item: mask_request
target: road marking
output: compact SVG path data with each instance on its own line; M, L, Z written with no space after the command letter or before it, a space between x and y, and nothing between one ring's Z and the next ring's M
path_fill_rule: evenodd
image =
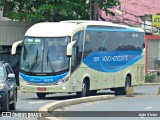
M39 104L47 102L48 101L37 101L33 102L29 102L29 104Z
M148 110L146 109L151 109L153 107L147 107L144 109Z
M139 118L144 119L146 117L141 117Z

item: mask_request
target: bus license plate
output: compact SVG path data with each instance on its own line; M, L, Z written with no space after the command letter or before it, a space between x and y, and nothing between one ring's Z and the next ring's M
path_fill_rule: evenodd
M37 90L40 91L46 91L46 87L38 87Z

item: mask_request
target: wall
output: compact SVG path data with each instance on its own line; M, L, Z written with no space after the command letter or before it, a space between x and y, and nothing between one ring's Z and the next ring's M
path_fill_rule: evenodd
M15 42L23 39L23 37L27 29L32 25L34 24L32 23L25 22L13 21L0 21L0 45L11 45Z
M146 35L146 73L148 72L160 70L160 36L152 35Z
M18 49L18 53L14 56L11 55L11 48L13 43L20 40L23 40L24 35L27 29L35 23L30 22L26 22L12 21L0 21L0 61L4 61L10 63L12 67L16 65L20 58L20 54L21 50L20 46Z

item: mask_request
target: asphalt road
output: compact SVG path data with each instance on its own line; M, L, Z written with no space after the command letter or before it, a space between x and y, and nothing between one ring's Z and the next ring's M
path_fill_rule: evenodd
M36 95L36 93L18 93L17 107L15 111L20 112L21 112L21 111L25 113L25 111L30 113L31 111L31 113L38 110L41 107L47 104L48 103L52 102L57 101L63 100L76 98L75 93L74 95L66 94L57 94L47 95L47 98L45 100L41 99L38 99ZM28 120L28 118L26 117L13 117L12 116L12 120ZM0 120L2 119L5 120L10 120L11 118L9 117L4 117L0 118ZM14 112L13 110L12 112Z
M16 111L36 111L41 107L48 103L56 101L60 101L63 100L76 98L76 95L74 94L57 94L47 95L47 98L44 100L38 99L35 93L18 93L18 98L17 107ZM135 87L135 95L138 96L145 96L150 94L155 95L156 95L157 91L158 91L158 87L160 87L160 85L156 85L152 86L139 86ZM114 94L114 92L106 91L103 90L98 92L98 95L110 94ZM13 117L12 120L20 120L23 118L18 117ZM120 101L117 103L117 101L115 100L110 100L115 103L120 104L119 102L125 101L126 100L118 100ZM149 101L153 101L151 100L155 98L153 97L148 97ZM133 101L131 100L126 99L127 104ZM9 120L12 118L3 118L3 120ZM118 98L122 98L125 96L118 96ZM24 120L28 120L28 118L24 118L22 119ZM136 101L137 100L134 98L132 99ZM147 102L145 103L144 101L144 104L148 104ZM109 108L106 103L107 108ZM113 106L111 107L110 105L110 108L113 108ZM115 109L117 108L115 105ZM102 108L104 107L100 107L98 108ZM134 102L136 103L138 102ZM1 117L0 119L2 119ZM158 100L157 101L158 103ZM92 108L91 109L92 111Z
M160 86L158 85L154 85L156 86L139 86L134 88L135 97L131 97L117 96L117 98L113 100L109 100L98 102L91 103L87 104L84 104L73 106L66 108L66 111L85 111L91 116L97 114L98 116L98 112L87 112L90 111L101 111L105 113L103 114L109 114L113 116L117 115L121 116L127 116L125 117L87 117L76 117L76 119L77 120L82 120L86 119L93 120L160 120L160 117L150 117L147 116L147 115L151 113L148 111L159 111L159 112L152 112L159 115L160 116L160 96L158 94L157 96L158 89ZM131 117L127 117L130 116L130 112L125 112L127 111L131 111L132 113L136 112L134 113L140 116ZM65 117L64 120L74 120L75 118L75 117ZM117 112L118 111L123 111L123 113ZM145 113L146 117L141 114ZM146 111L146 114L145 112L140 112L142 111ZM110 112L112 113L109 113ZM123 114L125 115L122 115Z
M142 115L138 117L138 114L146 113L147 112L148 114L151 113L150 111L159 111L159 112L153 112L153 113L158 114L160 114L160 105L160 101L159 103L160 96L153 96L149 97L138 97L134 98L120 99L105 101L101 102L97 102L92 104L78 106L74 106L74 107L69 109L69 111L87 111L85 112L92 116L92 112L88 112L88 111L101 111L105 113L103 114L109 114L113 116L115 115L113 114L120 115L119 117L83 117L76 117L76 120L82 120L86 119L93 120L160 120L160 117L152 117L142 116ZM133 117L126 117L126 116L130 114L131 113L127 111L131 111L137 113L137 111L141 111L139 112L138 112L137 116ZM75 117L65 117L64 120L75 120ZM99 114L100 113L95 113L93 112L93 115L97 114L98 116ZM119 112L116 111L124 111L122 114ZM121 116L122 115L123 113L125 117L124 117ZM146 111L146 112L142 112L142 111ZM111 113L107 112L110 111ZM82 112L78 113L81 114L81 113Z

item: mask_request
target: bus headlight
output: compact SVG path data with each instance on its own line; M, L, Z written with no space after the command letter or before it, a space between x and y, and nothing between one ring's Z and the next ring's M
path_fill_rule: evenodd
M55 83L55 85L59 85L64 83L68 81L68 78L64 78L60 80Z
M4 83L0 83L0 90L4 89L5 85Z

